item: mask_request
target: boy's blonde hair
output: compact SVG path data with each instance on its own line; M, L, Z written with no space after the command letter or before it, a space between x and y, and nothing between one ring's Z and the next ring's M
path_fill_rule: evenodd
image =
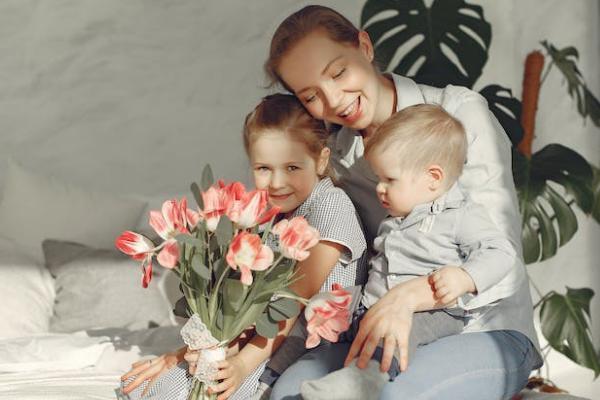
M327 146L329 134L323 122L312 117L306 110L295 96L287 94L273 94L264 97L251 113L247 115L244 123L243 140L246 152L249 157L251 144L261 135L265 133L279 132L297 142L304 144L309 155L317 164L323 149ZM322 178L331 175L328 163L324 173L318 176Z
M448 188L457 180L461 173L466 159L467 143L465 131L462 123L449 114L441 106L426 104L420 104L408 107L394 114L378 128L371 139L367 142L365 150L365 157L373 157L375 152L388 151L393 151L396 156L399 167L403 170L412 172L424 170L431 165L436 164L442 167L446 175L446 188Z

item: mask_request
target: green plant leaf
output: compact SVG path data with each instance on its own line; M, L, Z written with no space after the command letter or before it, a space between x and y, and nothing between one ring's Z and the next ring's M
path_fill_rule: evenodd
M185 296L183 296L178 300L176 302L173 310L173 314L176 316L184 318L189 318L192 314Z
M488 85L479 92L487 101L490 110L498 120L514 146L517 146L523 138L523 131L520 120L522 107L520 101L512 96L512 90L498 85Z
M199 254L195 254L192 258L191 262L192 270L200 276L203 280L208 281L210 280L210 272L209 268L205 265L203 261L203 257Z
M544 336L553 348L565 355L578 364L593 370L596 378L600 373L600 360L593 346L590 329L586 315L590 317L590 302L594 294L590 288L575 289L567 288L566 295L554 293L542 301L540 313L541 328Z
M289 319L298 315L300 311L300 307L297 301L292 299L286 298L279 298L271 302L270 302L267 308L267 311L271 319L277 321L281 321Z
M227 307L226 311L227 310L232 311L232 315L235 315L235 312L239 311L245 299L248 292L248 288L246 285L242 284L240 280L236 279L225 279L223 295L224 299L224 303Z
M540 42L544 47L552 59L552 61L558 68L566 79L567 83L568 92L571 97L576 100L579 113L585 118L589 117L595 125L600 127L600 103L597 98L593 95L586 85L582 75L577 66L578 56L578 50L574 47L566 47L560 50L547 41Z
M190 185L190 189L197 204L200 209L202 210L204 209L204 205L202 197L200 188L196 182L194 182Z
M207 191L214 183L214 179L212 170L209 164L206 164L202 172L201 185L202 191Z
M197 238L188 234L179 234L175 236L175 240L179 243L184 244L191 247L199 247L203 246L202 241Z
M491 25L485 20L482 7L470 4L463 0L434 0L431 7L427 7L422 0L368 0L364 5L361 16L361 26L366 29L375 45L377 60L386 70L391 70L403 76L414 76L415 81L441 87L451 84L471 87L481 74L483 67L487 62L491 36ZM399 61L395 63L397 51L402 47L402 53Z
M233 234L233 223L226 215L222 215L219 220L215 233L217 238L217 240L220 246L227 246L230 242L232 238Z
M516 151L513 154L513 175L519 198L519 203L522 219L522 235L524 258L526 263L544 260L556 254L557 248L567 243L577 230L577 219L572 209L575 204L585 213L591 213L593 200L592 185L592 169L586 160L573 150L558 144L551 144L535 153L528 159ZM562 186L564 190L564 194L557 192L549 182ZM573 198L574 204L570 203L569 198ZM553 214L548 214L549 209Z
M257 334L263 337L268 338L275 338L279 330L279 326L277 321L273 320L265 311L259 317L256 322L256 330Z
M592 187L593 192L594 196L594 200L591 213L594 219L600 224L600 169L597 167L592 165L594 176Z

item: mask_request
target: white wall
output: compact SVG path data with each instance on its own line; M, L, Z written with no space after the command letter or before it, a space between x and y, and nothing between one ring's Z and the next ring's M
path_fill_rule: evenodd
M241 148L240 131L243 118L265 91L262 64L267 52L269 37L280 20L305 2L289 0L218 1L183 0L173 1L144 0L1 0L0 5L0 161L12 156L29 168L108 192L152 195L184 192L206 162L211 163L218 175L228 179L246 177L246 160ZM593 92L600 97L599 2L592 0L479 0L493 29L491 55L476 89L495 82L510 88L520 98L523 63L526 54L546 38L559 47L574 45L580 52L579 66ZM548 77L541 92L534 149L555 141L575 149L595 165L600 165L600 130L590 123L584 124L566 90L565 83L556 70ZM541 291L588 286L600 293L600 268L599 225L583 218L578 235L551 260L528 268ZM570 368L564 380L576 394L592 396L591 374ZM364 1L337 0L317 2L335 7L356 22ZM593 299L592 310L596 346L600 346L600 294ZM554 369L559 385L569 364ZM0 192L4 174L4 163L0 163Z

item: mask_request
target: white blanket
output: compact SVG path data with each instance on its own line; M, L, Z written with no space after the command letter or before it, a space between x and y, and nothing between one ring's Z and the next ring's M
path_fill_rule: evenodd
M6 339L0 341L0 400L75 400L88 400L115 399L114 389L119 386L119 377L130 368L131 364L140 359L154 356L181 346L178 327L163 327L133 332L122 329L109 329L81 332L73 334L50 334L24 338Z

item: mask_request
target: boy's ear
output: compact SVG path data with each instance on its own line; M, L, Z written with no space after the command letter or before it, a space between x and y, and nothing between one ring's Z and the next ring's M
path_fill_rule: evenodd
M359 40L359 48L367 58L369 62L372 62L374 58L374 50L373 45L368 33L364 30L359 32L358 38Z
M436 164L434 164L429 166L427 170L427 174L429 179L429 189L433 191L438 190L443 185L445 178L445 173L443 168Z
M317 171L318 175L323 175L325 172L327 168L329 161L330 154L330 150L328 147L324 147L322 150L317 163Z

